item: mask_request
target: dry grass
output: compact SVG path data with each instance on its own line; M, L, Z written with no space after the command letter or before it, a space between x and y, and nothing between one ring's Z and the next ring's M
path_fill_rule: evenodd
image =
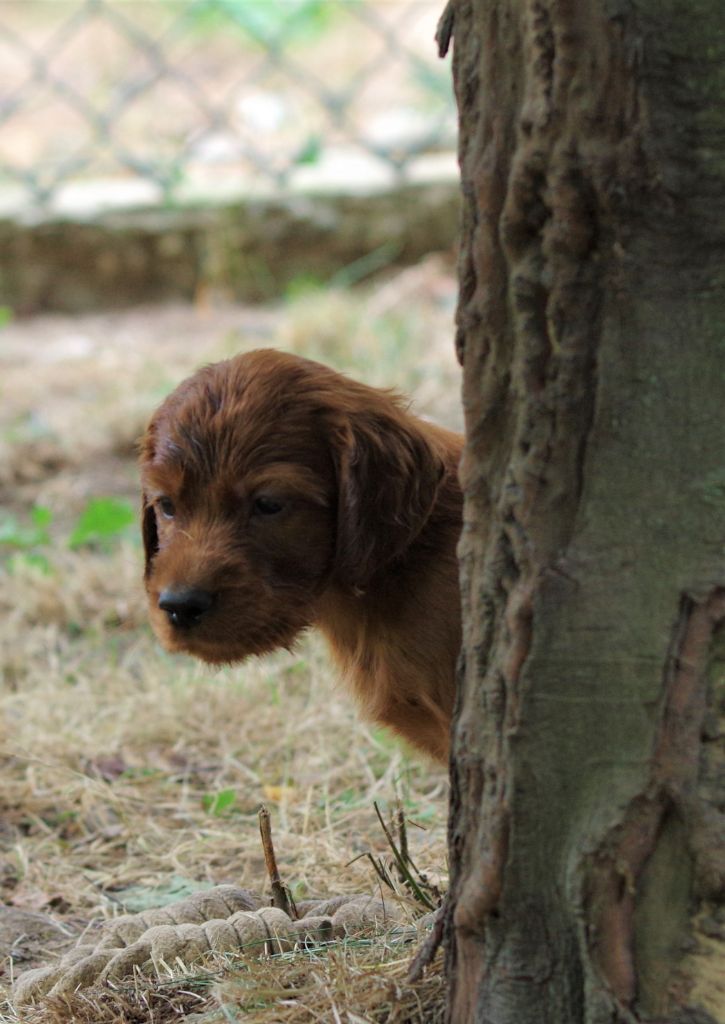
M168 980L144 978L112 990L51 998L40 1008L27 1009L23 1024L58 1024L71 1020L76 1024L143 1024L179 1020L221 1024L243 1018L253 1024L318 1024L323 1021L350 1024L437 1024L444 1020L444 989L442 975L434 970L420 983L412 987L404 981L410 958L409 947L391 946L382 935L369 940L336 944L333 948L273 957L252 964L232 961L212 972Z
M309 294L273 310L173 308L72 319L56 317L5 327L0 338L0 501L21 520L35 503L52 509L51 542L44 549L49 571L0 555L0 758L2 762L0 896L5 905L0 937L6 975L48 961L89 922L114 915L131 885L142 893L181 878L198 883L232 882L261 891L266 882L256 820L260 802L270 805L281 874L297 896L374 890L378 883L363 852L386 855L386 843L374 814L373 800L389 807L400 796L410 820L411 853L419 867L444 876L446 778L409 755L390 736L360 722L313 635L293 651L217 672L160 651L147 627L139 577L140 553L135 536L100 549L67 547L68 532L88 497L110 494L136 501L133 444L158 397L195 366L242 349L274 344L328 361L368 381L413 390L422 412L457 425L458 374L451 351L452 278L438 260L429 260L370 292ZM414 989L402 984L411 948L381 937L311 953L227 966L216 976L141 983L124 990L48 1004L22 1017L29 1022L165 1021L206 1012L205 1021L228 1021L243 1013L251 1021L436 1021L441 1006L441 980L435 973ZM234 796L230 807L215 815L209 801L222 791ZM0 1020L17 1021L8 1002Z

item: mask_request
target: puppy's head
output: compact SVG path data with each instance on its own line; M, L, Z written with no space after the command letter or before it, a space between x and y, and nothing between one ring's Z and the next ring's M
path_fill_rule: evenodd
M202 369L179 386L157 410L142 441L143 535L146 558L145 579L153 628L166 648L188 652L212 663L230 662L290 644L316 617L318 599L331 584L358 592L410 545L431 511L443 464L393 396L358 384L316 363L270 350L260 350Z

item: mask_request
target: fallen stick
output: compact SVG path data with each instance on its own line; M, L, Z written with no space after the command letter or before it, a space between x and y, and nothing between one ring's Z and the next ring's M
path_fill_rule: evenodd
M259 811L259 825L262 844L267 871L270 881L272 893L272 906L285 912L292 920L298 919L294 903L288 895L287 889L282 882L279 873L271 833L271 821L269 812L263 804Z

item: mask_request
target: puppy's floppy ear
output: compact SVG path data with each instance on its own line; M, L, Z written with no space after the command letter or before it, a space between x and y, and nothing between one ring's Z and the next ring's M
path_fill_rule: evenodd
M151 563L159 548L155 511L152 505L148 501L145 492L142 499L142 533L145 557L144 580L149 578L151 570Z
M338 513L335 576L341 584L363 588L376 572L403 553L421 531L432 510L445 468L442 458L432 447L414 420L395 408L391 413L366 411L351 412L339 425L337 433Z

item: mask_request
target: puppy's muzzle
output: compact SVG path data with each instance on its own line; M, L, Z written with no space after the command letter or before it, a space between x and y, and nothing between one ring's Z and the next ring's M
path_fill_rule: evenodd
M214 597L210 592L199 589L174 589L166 588L159 594L158 605L166 614L172 626L180 630L187 630L196 625L210 609L214 602Z

